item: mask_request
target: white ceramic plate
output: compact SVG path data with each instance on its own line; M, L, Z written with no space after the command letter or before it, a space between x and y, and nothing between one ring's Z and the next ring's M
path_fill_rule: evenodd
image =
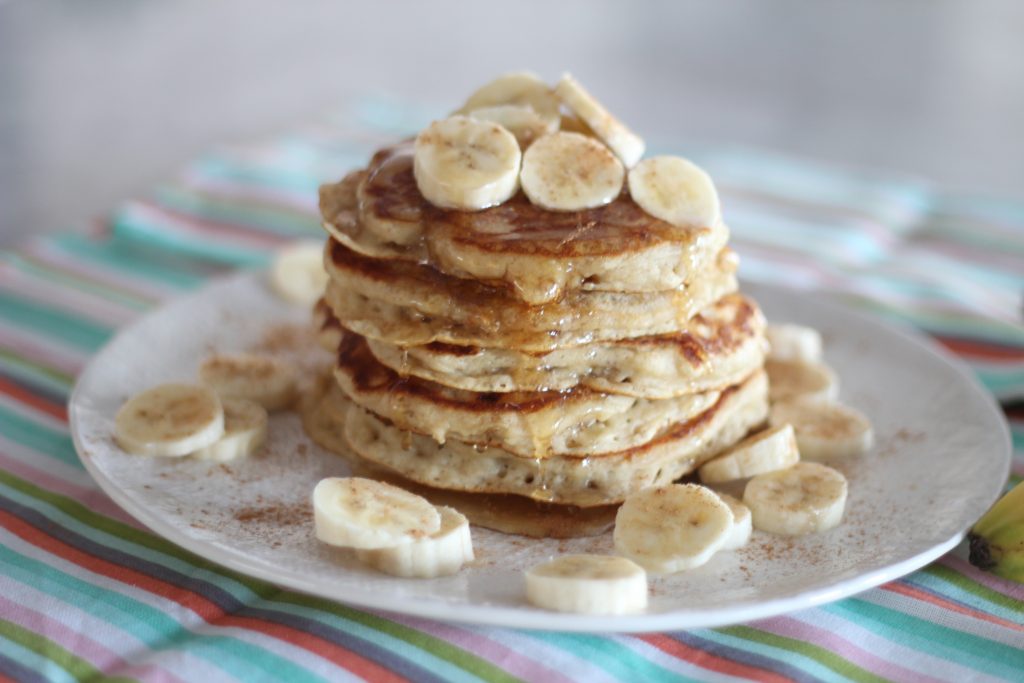
M149 315L121 332L95 357L80 378L69 407L77 451L95 480L118 504L157 533L187 549L233 569L290 588L360 606L448 620L566 631L652 631L713 626L750 620L833 601L907 574L948 552L1000 493L1009 469L1010 445L1007 427L995 403L960 366L926 340L814 296L764 287L748 287L771 319L813 325L825 334L827 359L842 379L841 399L866 412L874 422L878 444L871 454L839 464L851 483L845 523L829 533L790 540L756 532L748 548L720 553L700 569L652 580L650 607L644 614L605 618L553 613L534 608L524 601L521 571L561 552L611 552L610 536L569 541L539 541L473 529L478 560L453 577L433 580L401 580L363 568L344 552L319 545L312 536L308 497L319 478L348 473L340 459L310 444L293 413L273 416L267 451L249 460L224 466L194 461L130 456L111 440L114 413L127 397L155 383L192 379L200 361L214 350L267 349L311 363L326 360L322 353L290 337L287 326L305 323L307 314L276 301L256 273L216 282Z

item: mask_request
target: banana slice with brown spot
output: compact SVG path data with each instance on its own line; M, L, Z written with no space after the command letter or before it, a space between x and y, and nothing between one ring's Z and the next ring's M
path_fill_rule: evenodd
M460 115L433 122L417 136L414 146L413 168L417 187L428 201L438 207L471 211L480 210L503 203L517 191L522 156L518 142L511 132L496 123Z
M293 365L277 358L251 353L216 354L202 363L199 372L201 382L212 388L223 398L239 398L254 401L269 411L284 409L291 405L297 397L297 370Z
M783 401L799 397L809 401L814 400L823 402L832 401L838 396L839 388L838 378L833 370L824 364L799 361L769 359L764 363L769 380L769 398L771 402Z
M520 180L524 192L533 204L554 211L576 211L606 205L621 194L625 172L621 162L600 142L576 133L559 132L539 138L525 153Z
M861 412L838 403L823 403L816 399L798 398L773 403L770 415L771 424L792 424L801 456L808 460L823 460L856 456L865 453L873 446L874 434L870 420Z
M789 467L798 462L800 457L793 427L787 423L763 430L745 439L722 454L699 467L699 476L704 484L713 484L727 482Z
M702 486L691 484L672 484L664 486L647 488L628 497L618 510L613 537L617 552L635 561L651 573L666 574L697 567L706 563L727 541L733 529L734 519L730 508L714 491Z
M429 537L441 529L441 515L430 502L419 496L398 487L374 480L356 477L342 478L322 479L314 489L312 496L315 530L318 540L331 545L361 549L389 548Z
M744 492L743 501L751 510L754 529L782 535L799 535L826 531L840 525L844 512L848 488L845 476L831 468L814 462L801 462L790 468L756 476L747 485Z
M127 400L115 416L115 440L124 450L134 454L176 457L182 457L216 442L224 434L224 414L220 399L210 388L187 384L170 383L155 386Z

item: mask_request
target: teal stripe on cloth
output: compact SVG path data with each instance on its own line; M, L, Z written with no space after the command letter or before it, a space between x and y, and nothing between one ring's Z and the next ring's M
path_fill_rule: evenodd
M38 422L33 421L0 404L0 432L6 438L46 456L53 457L67 464L82 468L81 463L72 443L70 436L66 433L57 431Z
M87 319L64 310L36 303L13 295L0 290L0 319L11 325L27 328L62 342L71 344L88 351L96 351L109 338L111 331Z
M193 262L184 261L165 251L150 249L133 242L114 239L92 240L79 235L57 235L53 240L55 245L74 257L118 271L130 276L153 281L183 289L193 288L204 282L211 271Z

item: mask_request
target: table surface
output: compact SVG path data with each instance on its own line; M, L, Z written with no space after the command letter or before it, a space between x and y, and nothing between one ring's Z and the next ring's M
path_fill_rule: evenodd
M101 674L149 680L510 680L577 681L710 679L801 680L1018 680L1024 664L1024 587L980 572L964 561L962 548L903 579L823 607L726 628L634 635L577 635L467 626L365 611L295 593L225 570L155 536L114 506L89 479L71 446L65 404L77 373L115 330L155 306L237 266L263 266L276 247L296 238L320 237L316 207L316 186L364 162L372 149L424 122L393 101L364 100L345 115L259 143L210 152L189 163L175 179L123 203L87 234L63 233L33 239L0 255L0 673L19 680L80 680ZM972 199L880 172L856 172L771 154L708 146L668 144L664 149L690 155L716 178L745 278L831 293L862 309L918 327L961 356L1007 408L1017 449L1012 480L1024 475L1024 337L1019 296L1024 286L1024 207L1014 202Z
M790 0L711 2L584 0L528 0L500 5L447 0L395 4L333 0L263 3L256 12L247 0L124 3L120 0L0 1L0 244L11 245L26 234L70 228L166 178L186 160L219 143L251 140L318 117L364 92L402 93L434 113L445 112L471 89L504 70L530 68L552 79L569 69L649 139L688 140L786 151L791 154L913 174L962 190L1024 199L1024 3L1014 0L863 0L859 2Z

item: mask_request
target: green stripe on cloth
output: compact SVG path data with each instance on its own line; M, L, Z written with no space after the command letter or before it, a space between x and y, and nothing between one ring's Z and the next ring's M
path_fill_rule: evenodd
M26 683L38 681L45 683L76 683L76 679L58 666L41 655L10 640L0 638L0 665L4 674L13 675L12 679L4 678L3 680L25 681ZM9 662L19 669L10 671L7 666Z
M921 572L930 576L938 578L955 586L959 589L1010 612L1016 615L1020 623L1024 623L1024 603L997 592L972 580L949 567L934 563L923 568Z
M65 671L79 681L95 681L101 677L102 673L84 660L74 655L61 646L12 622L0 618L0 637L5 638L20 645L26 649L34 652ZM104 677L103 680L112 683L120 683L134 680L126 677Z
M800 655L816 662L831 671L847 679L867 683L884 682L884 679L819 646L775 634L769 633L750 626L737 626L717 629L719 632L745 640L756 642L769 647Z

